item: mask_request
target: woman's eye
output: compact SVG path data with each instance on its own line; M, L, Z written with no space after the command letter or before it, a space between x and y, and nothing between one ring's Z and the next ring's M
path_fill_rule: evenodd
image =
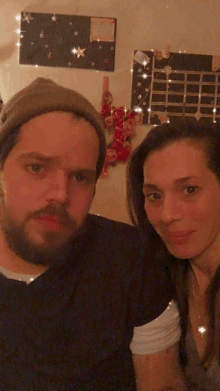
M147 194L146 197L150 202L154 202L159 200L161 199L161 195L158 193L149 193L151 194Z
M194 194L195 194L198 189L198 187L196 186L186 186L188 187L184 188L184 190L187 195Z

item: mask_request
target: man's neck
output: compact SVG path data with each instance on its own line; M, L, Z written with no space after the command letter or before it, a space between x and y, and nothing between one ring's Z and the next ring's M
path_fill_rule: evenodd
M20 257L10 250L2 235L0 235L0 266L12 272L16 273L20 273L30 275L35 275L44 273L48 268L48 266L31 264Z
M0 266L14 273L18 273L30 275L36 275L44 273L48 268L48 266L31 264L31 263L25 260L17 255L10 249L7 241L2 231L2 229L0 226Z
M48 266L40 265L35 265L28 262L22 259L15 255L12 257L2 256L2 254L0 251L0 265L4 268L12 272L16 273L20 273L30 275L34 274L35 275L44 273L48 268Z
M1 266L0 267L0 274L1 274L5 277L9 279L10 279L18 281L26 282L28 284L34 281L41 273L39 274L29 274L15 273Z

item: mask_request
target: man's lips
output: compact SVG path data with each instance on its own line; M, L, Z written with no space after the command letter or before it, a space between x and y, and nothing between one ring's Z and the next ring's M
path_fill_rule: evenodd
M59 219L58 217L46 214L45 215L41 215L36 217L35 220L39 222L41 224L47 229L52 230L59 230L61 227L62 223Z

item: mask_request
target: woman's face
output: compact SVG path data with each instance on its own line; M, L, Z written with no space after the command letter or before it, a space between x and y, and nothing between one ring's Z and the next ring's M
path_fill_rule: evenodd
M205 155L200 144L192 143L188 141L177 141L159 150L152 152L145 161L143 166L144 178L143 190L145 197L145 209L148 219L154 228L165 243L170 253L179 258L195 259L216 257L220 250L220 184L213 172L207 169Z

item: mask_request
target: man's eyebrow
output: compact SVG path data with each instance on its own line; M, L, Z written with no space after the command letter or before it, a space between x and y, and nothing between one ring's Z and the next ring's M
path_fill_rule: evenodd
M31 152L29 153L24 153L18 156L18 160L35 159L42 162L47 163L53 162L54 163L59 162L59 159L61 159L57 156L46 157L45 155L40 154L36 152ZM96 175L96 170L92 168L90 168L76 167L76 168L68 170L70 175L74 175L80 173L84 173L82 174L93 176L95 177Z
M43 155L36 152L31 152L29 153L24 153L18 156L18 160L24 160L30 158L45 162L49 162L54 161L58 159L58 157L56 156L47 157Z

